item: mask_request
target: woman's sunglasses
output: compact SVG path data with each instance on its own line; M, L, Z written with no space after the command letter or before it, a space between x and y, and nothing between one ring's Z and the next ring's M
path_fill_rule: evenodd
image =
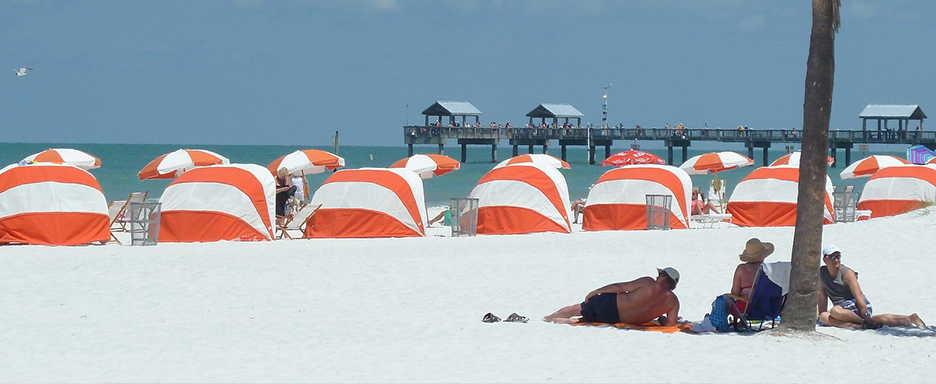
M825 256L832 260L840 260L841 258L841 254L836 253L836 254L829 255Z

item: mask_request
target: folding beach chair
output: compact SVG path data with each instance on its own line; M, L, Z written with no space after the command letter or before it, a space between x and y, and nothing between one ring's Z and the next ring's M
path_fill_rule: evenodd
M763 326L769 321L773 329L784 305L789 284L790 262L763 263L758 271L747 299L736 295L731 295L734 300L729 309L729 321L736 331L755 331L754 324L758 325L756 331L762 330Z
M108 212L110 222L111 240L121 244L114 234L114 232L128 232L127 224L130 217L133 217L133 213L129 211L131 202L144 202L149 192L132 192L128 197L128 199L123 201L113 201L109 203Z
M277 225L277 229L279 230L279 234L275 239L281 239L285 237L291 240L294 239L289 233L290 230L298 231L301 233L300 238L305 237L305 228L308 221L317 211L322 205L321 203L312 208L311 204L306 204L301 206L294 214L286 216L282 225Z

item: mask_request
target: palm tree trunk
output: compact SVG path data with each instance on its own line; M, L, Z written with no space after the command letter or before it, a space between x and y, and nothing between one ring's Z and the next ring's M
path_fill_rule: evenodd
M792 265L790 289L782 316L781 329L797 331L815 331L819 280L818 275L822 240L823 218L826 178L826 153L828 149L834 73L834 34L837 29L839 0L812 0L813 20L807 64L802 145L797 204L797 216L792 251Z

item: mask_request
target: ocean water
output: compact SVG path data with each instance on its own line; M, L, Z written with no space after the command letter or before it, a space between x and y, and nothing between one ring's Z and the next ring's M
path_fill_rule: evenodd
M0 167L17 162L34 153L50 148L75 148L89 153L101 159L102 167L90 171L98 180L108 201L125 199L133 191L148 191L150 198L158 198L171 180L139 180L136 175L145 165L160 155L182 148L178 145L156 144L96 144L0 143ZM460 170L442 176L424 180L427 207L448 205L450 198L466 196L486 172L494 166L490 161L490 148L485 145L467 148L467 162L463 163ZM229 158L232 163L251 163L265 166L277 158L298 149L309 149L309 147L256 145L185 145L184 148L197 148L211 150ZM572 169L561 171L567 180L571 200L587 196L589 187L605 172L612 168L588 164L585 147L568 147L567 157ZM407 147L340 146L338 154L346 159L346 168L385 167L407 156ZM755 153L755 165L719 173L717 177L727 181L728 197L736 185L762 162L762 153L759 148ZM840 167L829 169L829 175L835 185L854 185L859 192L868 178L842 180L838 175L844 168L844 153L838 153ZM331 173L308 175L310 194L321 185ZM693 185L707 187L714 175L692 175ZM453 144L445 147L445 154L459 160L461 156L460 146ZM511 158L512 146L499 146L497 156L499 161ZM415 153L436 153L437 145L415 147ZM770 150L767 157L772 161L786 154L785 150ZM888 154L904 158L907 153L900 150L894 152L880 151L866 154ZM643 149L665 159L668 152L664 149ZM681 150L675 150L673 163L682 164ZM689 157L712 151L689 149ZM560 153L558 146L550 147L549 154L558 157ZM597 162L603 159L604 149L598 148ZM860 159L862 155L856 151L852 153L852 161ZM727 148L718 150L734 150L746 155L746 149ZM311 147L332 152L332 147ZM612 148L612 154L629 148ZM520 154L526 153L526 147L520 147Z

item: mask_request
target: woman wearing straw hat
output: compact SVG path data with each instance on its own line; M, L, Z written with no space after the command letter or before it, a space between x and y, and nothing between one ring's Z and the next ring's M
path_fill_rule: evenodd
M756 238L752 238L747 241L745 248L739 256L743 263L737 266L733 278L732 288L729 294L719 295L712 304L711 313L706 315L701 324L692 330L701 331L712 331L725 332L729 330L728 314L733 302L740 312L744 312L747 307L747 298L753 285L755 277L764 259L774 252L774 244L767 242L763 242Z
M743 263L737 266L734 274L731 294L745 298L748 296L752 287L757 273L765 258L774 252L775 247L772 243L760 241L758 238L752 238L747 241L744 251L738 256ZM746 309L747 301L740 301L735 303L742 312Z

